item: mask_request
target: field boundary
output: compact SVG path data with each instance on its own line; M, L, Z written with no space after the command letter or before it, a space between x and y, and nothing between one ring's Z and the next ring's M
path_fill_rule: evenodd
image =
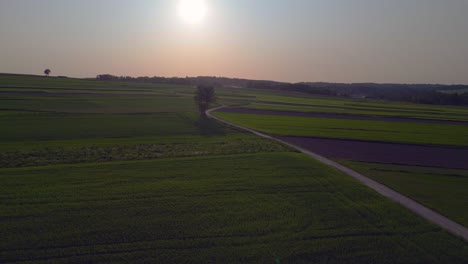
M221 106L205 111L208 117L230 126L237 128L244 131L252 133L258 136L276 141L295 149L311 157L348 175L382 195L410 210L414 213L454 235L468 241L468 228L455 222L431 209L402 194L349 168L322 156L296 145L284 141L266 134L235 124L212 115L212 112L216 111L225 107L226 106Z

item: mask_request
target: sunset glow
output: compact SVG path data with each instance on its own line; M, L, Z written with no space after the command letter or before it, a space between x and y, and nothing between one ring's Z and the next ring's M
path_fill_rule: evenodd
M117 75L146 76L188 76L209 75L258 79L272 79L291 82L314 81L347 82L446 83L468 83L468 15L468 1L449 0L445 1L427 0L404 1L364 0L355 1L341 0L142 0L106 0L46 0L47 4L36 0L1 0L0 8L0 33L2 41L0 52L0 72L42 73L45 67L54 68L54 74L84 77L94 76L104 71Z
M180 0L179 7L179 14L182 19L186 22L190 24L194 24L199 23L205 18L207 10L207 8L206 4L204 0Z

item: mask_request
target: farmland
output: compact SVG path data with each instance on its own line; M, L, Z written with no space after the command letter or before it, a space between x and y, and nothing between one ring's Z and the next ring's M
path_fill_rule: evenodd
M464 263L468 256L467 244L335 170L277 143L229 128L213 121L199 119L193 97L193 87L103 82L77 79L0 76L0 194L0 263L11 263L254 263ZM254 90L221 88L217 91L221 103L253 103L259 100L305 102L312 100L332 103L334 99L321 99L289 97L281 93ZM278 117L232 113L218 113L225 118L249 125L266 127L271 131L305 131L309 134L322 129L311 126L300 128L293 125L305 121L293 116L290 124ZM453 126L451 134L439 142L462 145L466 126ZM405 123L391 129L402 129L404 136L395 137L396 141L415 140L411 133L426 125ZM457 190L457 197L464 197L465 190L454 187L463 183L453 181L439 191ZM382 126L377 121L349 120L348 128L358 125ZM436 139L443 129L437 130L437 124L428 124L432 130L424 140ZM444 213L454 214L460 204L452 204ZM337 120L318 119L313 122L324 122L335 127ZM391 178L388 184L398 189L401 183ZM372 164L353 163L349 166L370 168ZM448 112L463 115L463 109L453 108ZM422 190L413 197L417 199L426 192ZM375 132L372 136L378 139L383 135ZM407 193L415 192L414 188L408 187ZM456 219L461 222L467 220L464 216ZM448 173L465 175L463 171ZM283 130L286 124L292 130ZM447 205L448 201L435 207Z
M451 106L424 105L398 102L378 101L359 99L350 99L326 97L318 97L299 95L266 95L262 94L257 97L257 102L248 108L263 106L263 108L281 110L288 108L301 107L299 111L304 113L304 109L313 111L316 110L321 111L330 109L326 112L356 114L402 116L423 117L428 117L442 115L449 116L462 114L465 118L468 111L465 107Z
M466 191L466 187L468 183L468 170L440 168L417 166L394 165L360 162L344 161L343 163L350 167L359 171L372 178L404 193L430 207L439 209L440 211L468 227L468 215L465 210L460 210L460 208L467 208Z
M321 155L331 158L404 194L411 197L425 205L438 211L466 226L466 205L464 197L468 196L466 189L459 186L466 186L466 176L463 176L467 169L468 159L468 126L465 120L468 116L466 108L416 105L405 103L384 102L379 107L386 112L378 111L379 106L373 101L339 100L331 99L325 108L326 99L317 99L295 98L288 100L282 97L275 96L270 98L277 101L261 105L255 103L241 107L221 109L216 115L226 120L270 134L289 143L304 147ZM345 108L351 105L361 108L347 112ZM317 104L322 108L316 109ZM312 105L307 105L307 100ZM425 172L420 168L426 168ZM453 194L452 198L447 198Z
M388 142L422 144L454 145L468 146L468 126L462 125L444 125L429 123L394 122L344 119L326 118L304 117L273 115L262 115L220 112L217 116L236 123L268 133L275 134L293 136L310 136L345 139L383 141Z
M313 148L315 152L328 157L339 160L352 160L375 163L396 164L403 164L417 167L421 166L441 168L451 168L468 170L468 165L467 161L468 153L468 148L437 146L429 146L410 144L401 144L384 142L362 141L342 139L332 139L308 137L275 136L278 138L285 141L308 148Z
M208 260L215 262L272 262L277 257L287 262L316 261L360 263L379 261L390 263L461 261L466 255L466 245L342 175L299 154L278 153L151 161L63 166L1 170L3 211L6 219L16 219L2 224L2 245L2 257L3 261L38 260L84 262L94 261L117 262L153 261L158 262L203 262ZM337 253L329 256L329 250Z
M377 102L362 100L341 99L333 98L313 98L277 96L266 96L260 95L255 102L245 107L249 109L258 109L299 112L314 113L325 113L387 117L401 117L444 120L453 120L468 121L468 111L465 107L445 106L429 106L406 103L387 102L383 101Z

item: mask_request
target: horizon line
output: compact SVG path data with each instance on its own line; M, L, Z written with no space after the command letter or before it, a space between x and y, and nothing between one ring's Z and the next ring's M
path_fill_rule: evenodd
M185 77L177 76L160 76L156 75L152 76L142 76L120 75L116 75L108 73L102 73L92 77L81 77L62 75L52 75L47 77L52 78L58 78L62 77L76 79L96 79L97 76L102 75L110 75L118 77L142 78L145 77L152 78L157 77L170 79L171 78L178 78L182 79L189 78L221 78L242 80L253 81L262 81L279 83L290 84L318 83L329 84L366 84L389 85L420 85L443 86L468 86L468 84L456 83L447 84L441 83L428 83L418 82L410 83L388 82L375 82L371 81L361 82L347 82L325 81L303 81L297 82L281 81L270 79L252 79L241 77L232 77L211 75L188 76L187 74ZM16 76L45 77L47 76L37 74L25 73L16 73L0 72L0 76L9 76L7 75Z

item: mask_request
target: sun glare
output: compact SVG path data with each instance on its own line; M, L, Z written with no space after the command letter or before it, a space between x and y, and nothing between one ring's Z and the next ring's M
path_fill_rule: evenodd
M200 23L205 17L207 12L207 8L205 0L180 0L179 5L179 14L182 19L188 23L193 24Z

